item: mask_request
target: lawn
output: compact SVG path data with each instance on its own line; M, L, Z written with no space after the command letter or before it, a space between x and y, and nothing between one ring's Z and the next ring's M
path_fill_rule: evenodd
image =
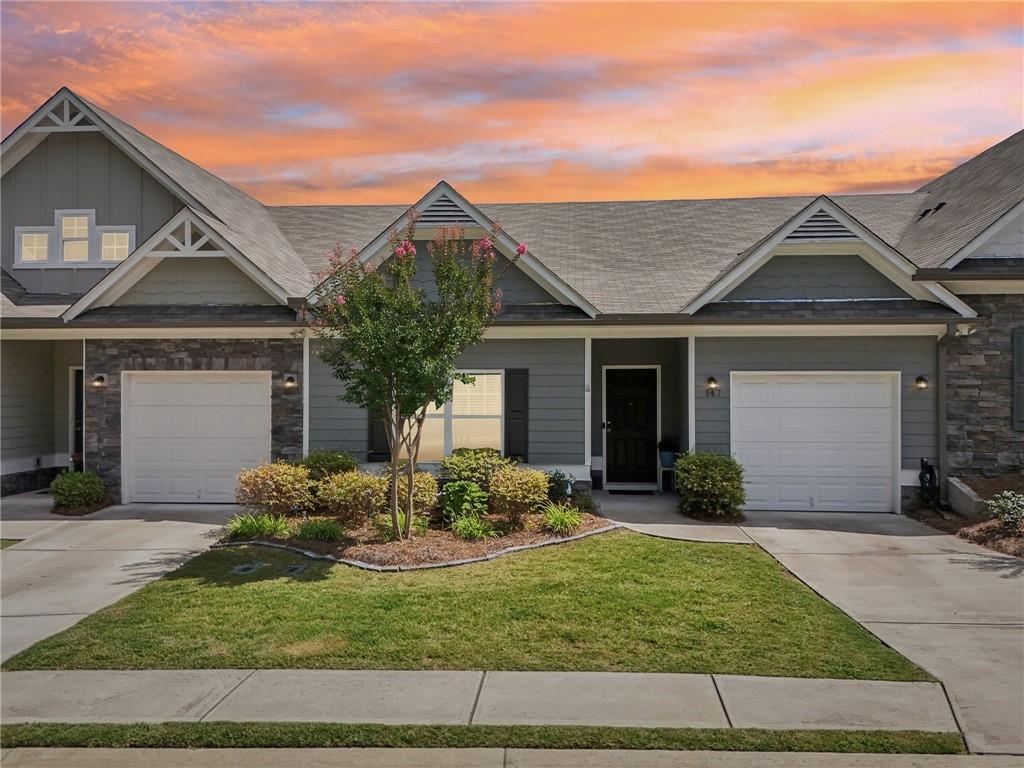
M773 559L754 546L677 542L618 531L567 544L458 568L391 574L371 573L259 547L221 549L202 554L173 573L7 661L5 669L292 668L566 670L723 673L782 676L904 680L929 680L929 676L793 577ZM230 569L257 560L265 564L253 572L236 576ZM283 573L293 563L308 566L296 576Z
M4 549L15 544L21 540L15 539L0 539L0 549Z

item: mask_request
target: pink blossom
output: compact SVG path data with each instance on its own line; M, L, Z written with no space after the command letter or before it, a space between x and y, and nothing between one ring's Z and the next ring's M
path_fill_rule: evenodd
M400 245L395 251L395 256L399 258L405 257L406 253L406 249Z
M414 244L410 243L406 249L407 253L407 254L412 256L416 255L417 251Z
M489 237L484 237L480 242L480 246L481 250L486 251L490 249L493 244Z
M520 256L526 253L527 249L527 245L524 243L520 243L516 249L516 254Z
M339 295L336 300L337 305L341 306L345 304L347 302L346 301L344 296Z

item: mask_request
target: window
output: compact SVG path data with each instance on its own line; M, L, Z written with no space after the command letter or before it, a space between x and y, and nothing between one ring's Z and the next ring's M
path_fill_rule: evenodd
M479 372L465 371L475 377L472 384L455 383L452 400L439 408L429 407L426 413L421 435L419 461L439 461L457 448L493 448L501 451L503 447L503 375L501 371Z
M45 262L48 258L48 247L49 237L47 233L21 233L21 241L20 260L23 262Z
M89 260L89 217L85 215L61 216L62 257L64 262L85 262Z
M101 236L101 261L113 262L125 260L129 253L129 233L125 232L103 232Z

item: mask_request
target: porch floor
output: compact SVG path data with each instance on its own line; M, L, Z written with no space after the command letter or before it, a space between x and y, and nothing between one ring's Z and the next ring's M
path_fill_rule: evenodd
M602 490L592 493L602 515L632 530L652 536L671 539L706 542L752 544L752 540L739 526L729 523L702 522L685 517L677 510L678 497L670 493L654 493L612 492Z

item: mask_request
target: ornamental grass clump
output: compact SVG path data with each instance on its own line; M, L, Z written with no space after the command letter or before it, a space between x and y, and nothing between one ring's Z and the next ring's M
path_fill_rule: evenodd
M387 492L387 478L355 471L328 476L318 484L316 497L319 511L326 515L336 518L346 526L358 525L368 520L370 516L380 513L386 508Z
M309 468L279 461L243 471L239 476L236 492L237 503L253 511L277 515L298 515L307 513L312 509L313 501Z
M560 536L568 535L576 531L582 524L583 519L580 511L569 504L550 502L543 509L543 526L545 530Z
M277 538L286 538L290 532L290 525L285 516L262 513L243 513L233 517L224 525L229 538L244 539Z
M743 471L741 465L729 455L713 453L692 453L680 456L675 463L676 486L680 499L679 508L682 513L690 516L706 518L735 517L740 515L742 506L747 499L743 484Z
M92 472L63 472L56 477L51 484L50 491L56 506L69 509L85 508L102 503L106 498L107 493L105 484L99 476Z
M340 540L344 534L344 529L336 520L328 519L309 519L301 522L296 530L296 538L313 541L328 542L334 542Z
M490 502L492 511L505 517L510 527L521 528L525 516L540 511L548 500L548 476L543 471L523 468L511 468L496 471L490 481Z
M473 515L465 515L454 518L451 526L452 532L461 539L473 541L491 538L496 538L500 535L489 520Z

